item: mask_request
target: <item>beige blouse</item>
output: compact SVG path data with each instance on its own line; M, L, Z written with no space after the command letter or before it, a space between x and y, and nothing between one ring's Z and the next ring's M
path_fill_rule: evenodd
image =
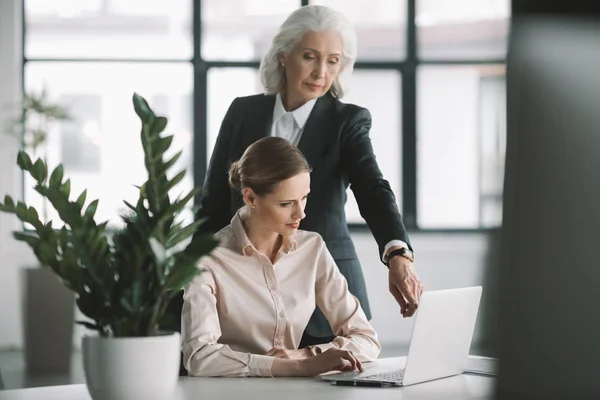
M191 376L272 376L271 367L274 357L263 355L273 348L297 349L304 330L317 304L323 312L337 337L333 342L315 346L323 351L332 348L351 350L360 361L374 361L381 351L376 332L368 321L357 299L348 291L347 282L339 271L322 238L316 233L298 230L294 236L285 238L274 263L256 249L246 235L242 221L246 216L245 209L241 209L231 220L231 224L216 234L221 243L211 256L201 260L200 268L204 270L185 290L182 314L182 347L184 365Z

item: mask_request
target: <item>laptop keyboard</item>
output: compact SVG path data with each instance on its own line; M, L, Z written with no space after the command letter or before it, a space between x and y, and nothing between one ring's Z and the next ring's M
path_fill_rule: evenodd
M465 372L475 373L487 375L495 375L497 370L497 359L481 357L469 357L466 364L465 369L464 367ZM386 382L392 382L401 383L404 375L404 369L389 371L368 375L360 378L362 380L366 380Z
M402 382L404 374L404 369L393 371L388 371L380 373L370 375L360 378L363 380L384 381L389 382Z

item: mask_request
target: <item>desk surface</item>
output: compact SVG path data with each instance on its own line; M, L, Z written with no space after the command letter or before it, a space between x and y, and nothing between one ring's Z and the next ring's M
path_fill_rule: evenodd
M493 399L494 378L466 374L405 387L381 388L347 387L334 386L317 378L207 378L185 377L180 378L177 394L173 400L196 400L200 398L225 400L279 398L287 400L334 399L356 400L360 399L429 400L476 400ZM72 385L4 391L0 392L0 400L91 400L85 385ZM381 360L380 361L397 363L399 358Z

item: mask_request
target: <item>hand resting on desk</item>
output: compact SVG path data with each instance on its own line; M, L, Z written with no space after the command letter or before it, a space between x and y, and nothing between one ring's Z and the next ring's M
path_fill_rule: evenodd
M332 371L339 371L344 372L356 370L363 372L364 370L361 362L355 357L351 351L335 349L333 348L311 358L297 359L278 358L275 354L271 354L275 357L271 369L273 376L291 376L306 377L315 376ZM276 354L282 354L279 348L279 353Z

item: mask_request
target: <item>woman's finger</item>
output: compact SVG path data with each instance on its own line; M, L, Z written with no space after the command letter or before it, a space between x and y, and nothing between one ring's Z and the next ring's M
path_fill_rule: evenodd
M357 361L353 354L349 351L344 351L342 355L342 357L350 362L353 370L357 368Z

